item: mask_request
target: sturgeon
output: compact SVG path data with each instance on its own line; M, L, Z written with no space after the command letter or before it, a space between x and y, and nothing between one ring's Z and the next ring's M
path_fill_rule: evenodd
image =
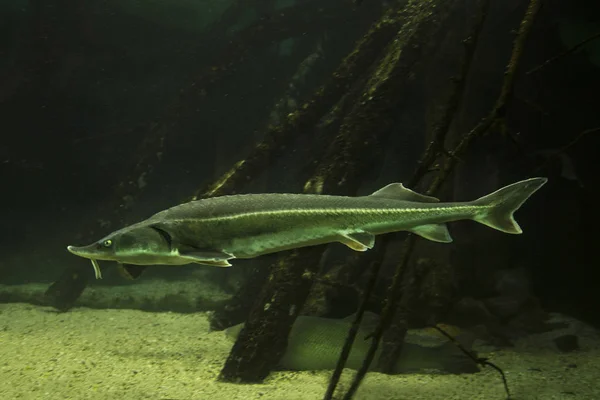
M91 260L97 279L102 277L97 260L117 261L130 278L137 278L147 265L181 265L193 263L229 268L231 259L246 259L280 251L335 242L339 242L356 251L365 251L373 247L376 235L400 231L409 231L431 241L447 243L453 241L445 223L460 220L472 220L509 234L521 234L522 230L513 215L529 197L547 182L547 178L536 177L511 184L471 202L441 202L436 198L417 193L398 183L392 183L369 195L356 197L302 194L251 194L222 196L188 202L157 213L145 220L118 230L87 246L67 246L71 253Z

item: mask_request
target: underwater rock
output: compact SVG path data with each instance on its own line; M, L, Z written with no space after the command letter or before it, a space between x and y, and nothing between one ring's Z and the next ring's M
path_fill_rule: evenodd
M484 299L484 303L488 310L501 319L507 319L516 316L521 310L524 305L531 299L529 272L524 268L512 268L499 270L494 273L495 281L494 290L498 295Z
M507 327L514 332L514 336L524 335L531 333L539 333L546 332L553 329L556 326L547 323L549 316L543 309L538 299L531 295L522 306L518 314L516 315L508 321Z
M331 370L335 368L348 331L355 316L351 315L343 319L335 319L306 316L299 316L293 324L288 340L287 347L277 366L283 370ZM479 367L452 342L432 328L412 329L407 332L401 355L391 373L443 373L458 374L479 372ZM358 370L361 366L370 346L370 340L365 339L375 328L379 321L379 316L373 313L366 312L360 325L358 334L346 363L346 368ZM469 350L475 338L470 332L460 330L458 327L444 327L457 335L456 340ZM242 323L225 329L226 335L232 340L236 340L244 324ZM381 347L374 358L378 358L382 351ZM375 370L375 362L370 369Z
M52 306L62 312L65 312L72 308L83 292L87 285L89 272L87 271L84 272L80 271L79 267L70 267L65 270L60 278L49 287L44 294L47 304Z
M475 299L471 297L465 297L456 303L448 315L447 320L451 324L463 327L470 327L478 325L493 326L497 325L499 322L498 318L489 311L483 301Z
M497 296L499 297L494 297L483 300L484 304L489 311L496 316L502 319L506 319L515 316L519 311L523 303L518 299L512 297L504 296Z
M529 351L533 349L560 352L565 352L577 350L587 351L598 348L600 341L600 331L594 327L584 322L572 317L562 314L554 313L550 313L548 318L545 322L546 326L551 328L544 332L529 334L514 341L516 350L522 350ZM576 344L577 348L573 348Z
M574 351L579 350L579 341L577 336L572 334L566 334L553 339L554 343L555 343L558 350L565 353Z
M526 301L531 293L529 271L523 267L518 268L502 269L495 272L494 277L495 283L494 288L499 296L507 297L511 297L522 302Z

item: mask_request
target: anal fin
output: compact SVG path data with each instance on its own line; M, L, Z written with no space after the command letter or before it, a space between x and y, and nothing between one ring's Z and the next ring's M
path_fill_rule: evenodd
M448 243L452 242L453 240L447 228L446 224L428 224L424 225L417 226L409 230L409 231L418 235L426 239L437 242Z
M353 250L362 252L367 250L373 248L375 240L375 236L373 234L366 232L355 232L349 233L341 234L338 242L342 243Z

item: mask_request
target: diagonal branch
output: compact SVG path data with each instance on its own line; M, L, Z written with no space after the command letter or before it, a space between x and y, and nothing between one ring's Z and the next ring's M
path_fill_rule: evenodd
M503 118L511 95L513 91L515 79L521 57L535 18L541 6L542 0L531 0L523 18L517 35L500 94L493 109L488 116L481 121L474 129L466 134L452 153L458 155L464 154L471 142L488 131L498 119ZM404 256L397 267L393 282L388 291L387 299L380 322L372 336L372 341L367 355L350 388L346 393L343 399L350 400L360 385L369 368L383 333L388 326L396 310L401 287L411 279L411 272L407 267L415 240L414 235L410 235L405 244ZM443 169L430 186L427 193L435 193L442 185L456 164L455 157L449 159Z
M600 38L600 32L598 32L584 39L570 48L563 52L547 60L538 66L533 68L526 73L528 75L533 74L564 57L575 52L590 42L599 38Z

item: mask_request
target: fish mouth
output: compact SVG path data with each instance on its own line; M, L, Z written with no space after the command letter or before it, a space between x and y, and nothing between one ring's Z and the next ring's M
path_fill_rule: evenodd
M102 279L102 276L99 264L95 257L94 259L91 252L84 250L87 248L85 247L67 246L67 250L71 253L78 256L85 258L90 259L91 262L94 269L95 277L97 279Z

